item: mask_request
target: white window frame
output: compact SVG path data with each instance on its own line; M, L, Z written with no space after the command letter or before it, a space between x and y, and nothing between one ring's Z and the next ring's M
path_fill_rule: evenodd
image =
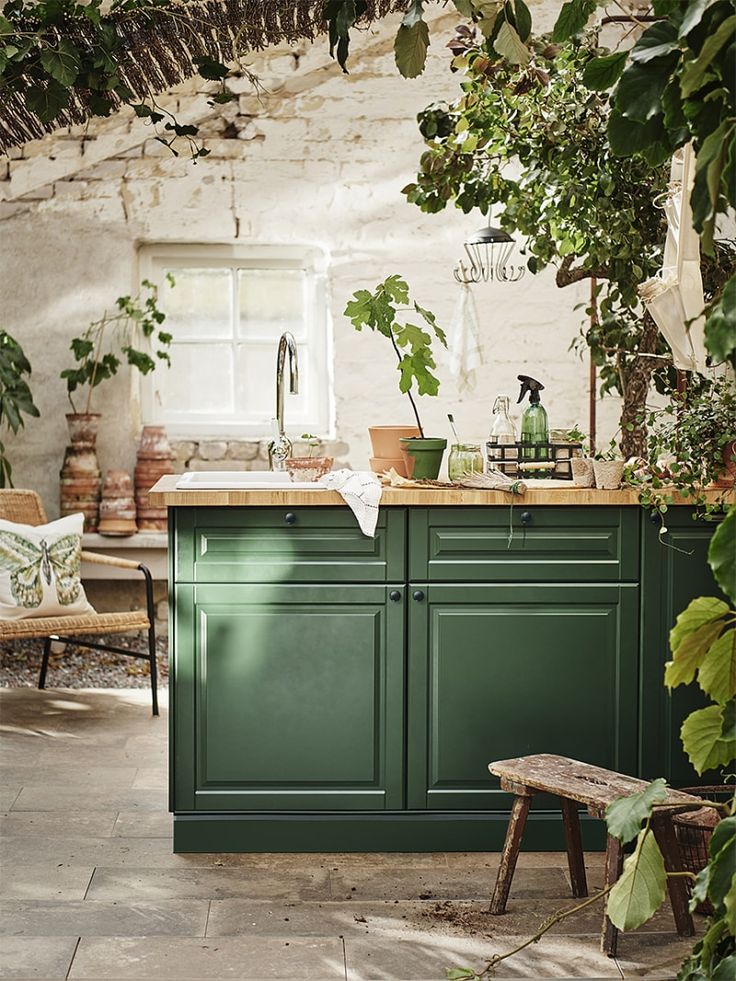
M139 253L139 279L149 279L161 289L167 269L185 268L302 269L307 274L306 335L306 352L299 344L300 370L305 376L308 369L314 397L308 419L299 421L298 427L323 438L334 438L334 390L332 372L332 336L327 287L327 254L316 246L291 246L236 244L151 243L141 246ZM178 421L167 418L157 383L168 367L161 365L153 372L141 378L140 396L143 424L164 424L172 438L197 440L210 437L254 439L270 438L272 434L270 421L276 414L275 404L263 407L263 417L257 420L235 419L219 422L194 416ZM289 421L289 395L285 399L285 429L293 431ZM273 369L275 374L277 346L273 344Z

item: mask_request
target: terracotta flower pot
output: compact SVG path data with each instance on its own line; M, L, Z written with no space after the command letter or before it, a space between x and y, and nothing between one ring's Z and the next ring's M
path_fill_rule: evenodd
M301 482L316 482L330 471L334 462L334 458L328 457L289 457L286 461L286 468L292 481Z
M60 512L62 516L81 511L85 514L84 531L91 532L97 530L100 489L100 472L95 447L100 418L100 413L71 413L66 415L71 444L66 448L60 476Z
M402 456L401 438L420 437L420 432L417 426L405 426L389 425L368 427L373 451L372 456L378 459L396 459Z

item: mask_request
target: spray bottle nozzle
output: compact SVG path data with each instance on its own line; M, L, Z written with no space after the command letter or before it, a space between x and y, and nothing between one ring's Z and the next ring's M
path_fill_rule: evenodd
M539 392L544 389L544 385L530 376L524 375L518 375L518 380L522 383L519 397L517 404L522 402L527 392L530 392L530 401L532 404L539 403L540 399Z

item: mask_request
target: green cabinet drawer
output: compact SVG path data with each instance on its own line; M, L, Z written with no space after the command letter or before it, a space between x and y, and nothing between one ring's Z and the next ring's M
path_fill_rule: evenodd
M510 807L510 799L486 770L490 761L540 753L563 755L632 774L636 766L638 635L638 587L634 585L477 585L422 584L410 587L408 649L408 807L420 809L500 811Z
M173 674L173 726L172 769L175 775L173 810L201 812L384 810L403 807L404 705L404 587L369 585L214 585L176 585L176 653Z
M175 578L177 582L217 583L278 582L383 582L403 580L405 575L405 510L382 509L379 515L376 538L363 535L351 510L347 506L343 508L322 507L216 508L181 508L176 511L175 536Z
M411 509L409 516L409 577L412 581L483 582L535 581L542 582L582 582L637 581L639 564L639 537L638 508L598 507L569 508L517 504L511 507L441 508Z

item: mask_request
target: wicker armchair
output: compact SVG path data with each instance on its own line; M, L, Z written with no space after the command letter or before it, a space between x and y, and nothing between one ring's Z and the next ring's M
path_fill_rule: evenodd
M104 650L148 661L150 666L153 715L158 715L156 643L152 577L149 570L143 565L130 560L82 551L82 558L88 562L141 571L145 581L147 610L113 613L93 613L73 616L28 618L16 620L0 620L0 641L29 638L45 638L38 687L44 689L52 641L72 643L95 650ZM37 493L29 490L0 490L0 518L31 525L44 524L47 520L42 503ZM84 635L125 633L132 631L147 631L148 652L144 653L81 639Z

